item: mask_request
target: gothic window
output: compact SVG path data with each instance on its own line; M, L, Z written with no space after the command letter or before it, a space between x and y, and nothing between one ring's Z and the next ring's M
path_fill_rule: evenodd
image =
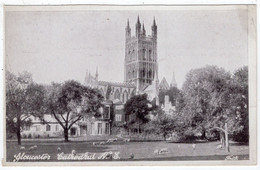
M135 95L135 91L134 89L131 93L131 96L129 97L133 97Z
M124 90L123 97L123 103L125 103L128 99L128 93L125 91Z
M149 59L151 62L152 58L152 50L149 50Z
M128 78L131 79L131 71L129 71L128 74Z
M129 49L128 54L128 61L132 60L131 59L131 51Z
M132 55L132 60L136 59L135 58L135 50L133 48Z
M143 70L143 75L142 73L143 77L145 77L146 72L144 68Z
M152 78L152 70L150 68L148 75L149 73L149 78Z
M46 131L51 131L51 126L50 125L46 125Z
M143 60L146 60L146 50L144 48L142 52L143 58Z
M135 78L135 71L133 69L132 73L132 77Z
M114 96L115 99L119 99L120 101L120 94L118 89L117 89Z

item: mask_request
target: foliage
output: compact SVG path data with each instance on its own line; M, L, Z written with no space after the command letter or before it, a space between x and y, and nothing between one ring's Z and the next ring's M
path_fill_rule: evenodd
M206 130L215 126L223 126L225 119L225 108L229 107L227 106L228 89L229 85L228 84L231 78L231 75L223 69L215 66L206 66L206 67L198 69L191 70L187 75L183 87L185 102L185 107L183 111L183 116L187 116L187 120L190 120L190 123L194 130L199 131L204 135Z
M184 123L178 115L168 115L164 113L164 111L158 108L157 111L158 113L154 119L147 124L146 124L145 128L145 132L148 133L154 133L160 135L162 135L166 140L166 137L170 135L170 136L174 133L178 134L179 135L183 135Z
M174 105L176 105L177 98L180 92L180 90L175 87L170 87L170 89L166 90L160 90L159 94L158 98L159 96L159 102L160 104L164 104L165 103L164 99L165 101L165 96L168 95L169 97L169 101Z
M233 117L229 120L233 120L232 124L234 128L233 129L233 139L240 142L248 142L249 136L249 117L248 112L249 114L248 107L248 67L244 67L237 70L236 70L232 78L232 85L231 89L232 93L230 101L231 105L230 110L230 112L233 112Z
M147 98L147 94L139 94L141 95L136 95L130 98L124 105L124 111L127 117L133 117L128 120L127 119L126 126L129 126L134 123L137 123L139 127L139 132L140 130L140 125L147 123L150 119L149 118L149 112L150 114L153 110L154 112L155 107Z
M205 66L207 67L192 70L186 75L186 80L183 86L184 98L184 106L182 110L182 115L188 123L194 133L201 133L203 138L205 137L206 131L211 129L214 127L218 127L223 128L225 123L228 122L228 129L229 133L233 134L241 131L248 120L246 117L248 113L247 107L248 97L247 93L248 89L247 84L247 69L245 68L238 70L233 76L228 72L221 68L214 66Z
M6 116L7 132L12 133L17 133L18 144L21 144L21 132L25 126L31 126L31 118L36 117L42 119L43 117L44 108L43 104L45 99L45 92L44 87L33 82L31 73L25 72L21 73L17 76L7 71L6 74Z
M73 125L84 117L93 116L97 117L99 114L98 110L102 105L103 96L97 91L99 90L86 87L75 81L67 81L62 84L52 84L50 91L48 95L47 106L48 112L46 113L52 114L57 121L62 127L64 129L64 133L65 141L68 142L68 131Z

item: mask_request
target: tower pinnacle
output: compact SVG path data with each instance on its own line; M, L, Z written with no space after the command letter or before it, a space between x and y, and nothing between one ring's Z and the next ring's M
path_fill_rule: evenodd
M155 18L154 16L153 24L151 28L152 30L152 37L156 38L155 39L156 41L157 37L157 27L155 19Z
M153 25L154 26L156 26L156 23L155 18L154 16Z
M130 28L129 23L129 17L127 20L127 28Z
M146 36L146 32L145 29L144 24L143 22L142 28L142 32L143 36Z
M175 77L175 73L173 72L172 80L170 86L173 87L177 87L177 83Z
M141 25L139 17L139 14L138 16L136 26L136 37L139 37L141 33Z

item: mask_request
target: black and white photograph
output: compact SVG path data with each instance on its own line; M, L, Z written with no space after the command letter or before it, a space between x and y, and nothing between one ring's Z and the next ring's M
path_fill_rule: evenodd
M256 31L256 5L180 6L121 6L89 5L59 6L4 6L4 127L4 161L5 165L33 164L52 165L52 163L72 163L76 165L94 165L110 163L124 165L157 163L175 165L210 163L214 165L247 165L256 163L256 91Z

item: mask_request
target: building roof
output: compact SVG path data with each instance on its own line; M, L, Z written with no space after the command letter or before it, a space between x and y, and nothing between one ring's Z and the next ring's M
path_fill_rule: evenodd
M154 90L153 89L153 85L151 84L152 85L149 84L145 86L142 91L145 91L143 92L148 91Z
M131 83L127 83L115 82L99 81L98 80L98 85L108 86L106 85L108 85L120 87L124 87L135 88L136 86L135 85Z
M161 82L160 81L159 88L162 89L169 89L170 86L169 85L164 76Z

